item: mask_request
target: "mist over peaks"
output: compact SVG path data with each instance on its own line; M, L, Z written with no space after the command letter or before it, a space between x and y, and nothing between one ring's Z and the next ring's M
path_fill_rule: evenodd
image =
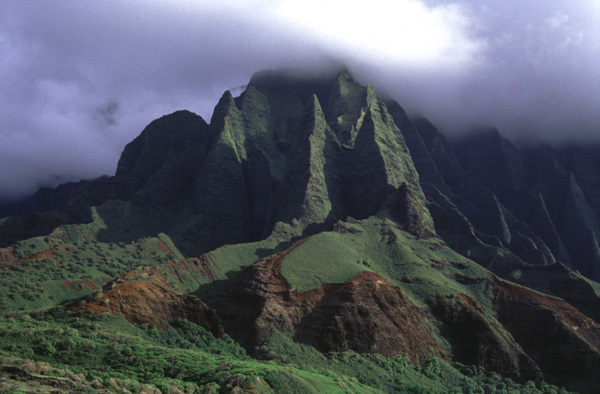
M483 3L467 0L451 2L403 0L392 3L376 0L366 7L360 2L308 1L299 6L280 0L256 4L238 1L147 5L137 1L107 5L76 2L31 5L28 1L5 4L0 19L0 81L4 87L0 108L3 124L0 128L0 196L30 195L38 185L55 185L54 174L62 180L77 180L115 172L115 164L123 148L151 120L179 109L188 109L210 120L214 106L225 89L237 96L256 70L283 67L301 69L312 75L346 64L360 83L372 83L378 92L386 91L411 113L426 116L447 135L458 135L478 125L492 125L514 141L538 140L553 144L600 139L600 76L599 11L597 1L568 2L552 1L536 4L496 0Z

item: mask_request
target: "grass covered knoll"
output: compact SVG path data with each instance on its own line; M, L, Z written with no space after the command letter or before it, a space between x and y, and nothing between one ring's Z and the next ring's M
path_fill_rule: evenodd
M410 366L403 357L385 358L373 355L359 355L351 352L322 355L312 348L292 342L284 333L275 333L261 349L262 360L249 357L242 348L229 338L219 339L198 326L183 320L168 330L159 331L152 327L131 325L121 318L104 315L93 317L87 314L75 314L56 308L45 312L4 314L0 316L0 369L4 375L0 380L0 392L50 392L57 389L84 392L126 392L217 393L244 392L273 393L372 393L389 392L422 393L565 393L551 385L538 390L530 384L522 386L493 374L488 375L475 368L454 368L439 360L432 360L422 367Z
M485 283L490 277L489 271L451 250L438 238L420 240L398 228L394 222L386 218L373 217L359 221L353 220L336 224L336 231L322 232L309 238L284 258L282 262L281 273L289 283L293 291L300 292L318 289L324 284L343 283L365 271L375 272L401 288L406 292L417 305L424 306L424 300L437 295L468 294L485 304L491 296Z

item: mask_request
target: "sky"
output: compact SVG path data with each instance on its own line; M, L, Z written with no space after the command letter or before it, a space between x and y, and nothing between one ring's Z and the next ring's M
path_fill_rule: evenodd
M98 1L63 0L59 2L24 0L0 0L0 200L31 194L41 186L114 174L121 150L154 119L180 109L188 109L209 121L214 107L225 89L239 95L255 71L290 67L317 71L345 64L361 83L372 83L378 91L392 96L412 115L425 116L451 138L479 126L495 126L504 135L517 142L530 141L553 143L600 141L600 0L393 0L354 0L154 1L150 0Z

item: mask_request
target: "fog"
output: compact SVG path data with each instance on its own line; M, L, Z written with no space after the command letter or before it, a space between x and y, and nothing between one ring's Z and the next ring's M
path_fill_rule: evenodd
M600 5L596 0L527 2L494 0L483 2L467 0L453 2L408 0L366 2L327 0L296 2L279 0L199 2L195 1L159 2L135 0L126 2L69 2L5 1L0 14L0 118L0 200L33 193L40 186L54 186L60 182L113 174L121 151L151 120L179 109L189 109L209 121L213 109L224 90L230 89L239 94L254 72L268 68L291 67L314 71L345 64L361 83L373 83L377 90L393 96L412 114L424 115L448 135L458 135L477 125L493 125L512 140L556 142L600 140Z

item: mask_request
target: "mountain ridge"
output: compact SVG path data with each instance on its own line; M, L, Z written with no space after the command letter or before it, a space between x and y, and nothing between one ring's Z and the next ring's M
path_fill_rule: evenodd
M578 160L575 148L556 154L545 150L520 151L493 130L461 142L449 142L427 119L410 119L397 101L378 101L372 86L358 84L346 69L334 76L309 77L281 72L258 72L238 98L226 91L215 108L210 124L189 111L179 111L151 122L123 151L114 176L81 184L63 207L21 218L0 218L0 251L3 313L64 306L70 313L122 314L129 323L154 325L169 333L186 319L217 336L227 333L254 356L297 357L303 352L277 356L270 348L280 342L290 349L305 345L324 354L346 352L405 357L419 369L435 358L449 365L475 365L520 383L553 384L588 393L600 383L593 370L600 365L598 306L600 302L600 286L575 271L597 279L598 233L596 176L583 168L595 163L591 152ZM535 333L554 340L545 352ZM553 175L565 193L565 198L553 194ZM153 299L154 310L143 299Z

